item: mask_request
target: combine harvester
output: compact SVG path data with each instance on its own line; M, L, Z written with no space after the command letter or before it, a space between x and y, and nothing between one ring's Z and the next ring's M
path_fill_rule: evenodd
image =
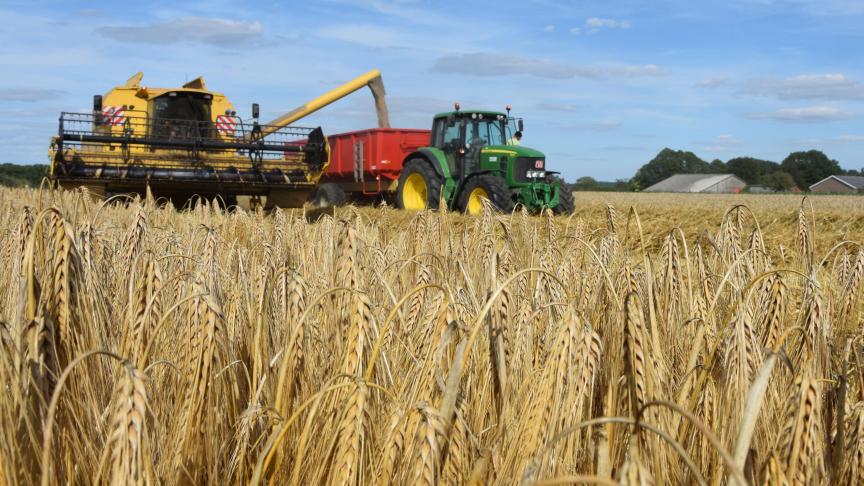
M241 119L225 95L207 89L203 78L198 78L178 88L150 88L140 85L144 74L138 73L103 96L95 95L92 113L61 113L58 134L52 138L49 151L50 177L57 186L65 188L86 187L94 197L104 197L106 193L145 193L149 189L154 196L169 198L182 205L193 196L208 198L220 197L229 205L236 204L238 195L252 196L256 201L266 197L266 207L301 207L315 188L329 161L329 146L321 128L289 126L295 121L365 86L369 86L383 107L383 85L379 71L373 70L309 102L266 124L258 124L259 106L253 103L251 121Z
M506 213L518 203L535 212L547 206L560 215L573 212L573 197L548 173L544 154L529 148L507 144L517 129L523 130L523 121L501 112L461 110L457 102L454 111L435 115L431 130L391 128L380 71L373 70L263 125L258 123L258 105L253 103L251 123L240 119L224 95L207 90L201 77L175 89L142 88L140 72L104 96L94 96L93 113L61 113L58 135L53 137L50 151L52 180L62 187L86 186L92 194L153 192L154 196L184 201L195 195L207 198L219 196L232 206L240 195L266 198L265 207L300 207L308 200L322 206L384 199L395 202L398 207L413 210L439 207L441 200L450 208L477 214L484 198ZM373 92L379 128L325 136L321 128L303 128L289 125L366 86Z

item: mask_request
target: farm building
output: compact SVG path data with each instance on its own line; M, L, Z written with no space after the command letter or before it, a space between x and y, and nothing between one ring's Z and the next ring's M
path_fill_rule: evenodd
M828 193L854 193L864 190L864 176L832 175L810 186L809 188L811 192Z
M676 174L653 185L645 189L644 192L679 192L702 193L735 193L740 192L747 186L746 182L733 174Z

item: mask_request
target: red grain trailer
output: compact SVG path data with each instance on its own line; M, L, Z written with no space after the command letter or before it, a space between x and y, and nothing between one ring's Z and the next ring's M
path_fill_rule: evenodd
M347 198L354 199L385 196L394 191L404 163L407 156L418 148L430 145L431 131L422 129L376 128L331 135L327 137L330 147L330 162L311 201L321 204L343 204Z

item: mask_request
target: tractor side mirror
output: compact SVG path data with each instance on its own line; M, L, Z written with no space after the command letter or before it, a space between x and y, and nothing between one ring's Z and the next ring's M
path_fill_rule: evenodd
M517 121L518 127L518 131L520 131L520 132L524 130L524 127L523 120L521 119Z
M257 103L253 103L252 106L252 118L256 119L259 118L260 111L259 104Z

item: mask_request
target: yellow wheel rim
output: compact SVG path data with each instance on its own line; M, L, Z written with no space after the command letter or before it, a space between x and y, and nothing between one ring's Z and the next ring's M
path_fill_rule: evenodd
M477 187L472 190L468 197L467 210L468 214L476 215L481 213L483 208L483 199L489 199L487 191L481 187Z
M403 208L411 210L423 210L427 208L428 196L427 184L423 176L418 173L411 173L405 180L402 192L402 198Z

